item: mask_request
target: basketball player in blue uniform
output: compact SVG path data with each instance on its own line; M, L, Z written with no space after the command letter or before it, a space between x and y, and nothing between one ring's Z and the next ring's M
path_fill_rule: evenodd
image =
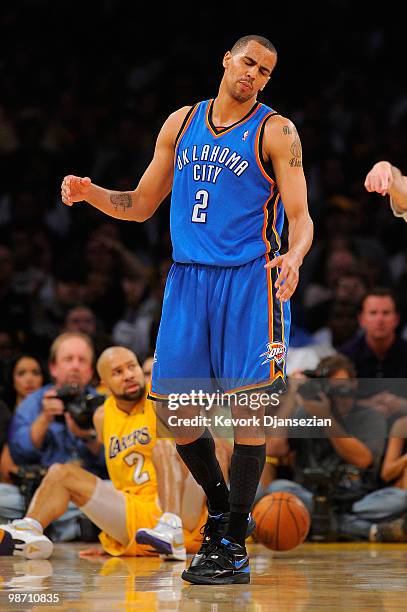
M258 93L266 87L277 60L277 53L270 41L255 34L241 38L223 58L224 73L217 97L179 110L167 119L159 134L153 159L134 192L118 192L100 188L87 177L65 176L61 189L63 202L68 205L83 200L114 218L140 222L149 218L172 189L171 226L174 263L168 276L152 374L151 398L164 402L171 393L184 391L185 379L207 381L208 388L236 393L273 392L283 387L286 355L290 323L289 300L297 286L300 266L312 242L313 226L308 211L300 138L293 123L257 100ZM209 515L202 546L183 575L184 580L199 584L249 583L250 579L249 561L244 542L250 513L265 460L265 438L262 426L246 430L235 426L235 441L230 473L230 494L215 455L214 441L208 429L203 426L178 432L177 450L194 477L204 490L208 500ZM288 220L288 250L283 256L279 253L284 212ZM250 416L251 408L236 404L231 408L233 417ZM177 416L194 416L200 409L191 405L178 411ZM260 408L255 416L263 416Z

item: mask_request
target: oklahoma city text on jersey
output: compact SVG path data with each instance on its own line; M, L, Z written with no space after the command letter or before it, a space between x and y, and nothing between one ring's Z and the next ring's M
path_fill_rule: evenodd
M182 149L177 156L177 166L180 171L189 164L193 163L193 179L196 181L210 182L215 184L221 172L226 168L231 171L239 178L249 166L249 162L235 151L231 151L229 147L223 147L216 145L203 144L205 145L195 145ZM198 164L194 163L199 161L212 162L207 164Z

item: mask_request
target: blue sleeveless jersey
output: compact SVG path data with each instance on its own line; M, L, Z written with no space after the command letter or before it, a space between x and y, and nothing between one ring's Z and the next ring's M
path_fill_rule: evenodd
M284 218L284 210L272 170L266 166L262 158L261 148L265 121L276 112L269 107L257 102L243 119L224 130L216 130L212 122L213 99L199 103L193 107L183 124L176 144L174 174L171 207L171 232L174 262L195 263L220 266L239 266L268 253L274 253L279 250Z

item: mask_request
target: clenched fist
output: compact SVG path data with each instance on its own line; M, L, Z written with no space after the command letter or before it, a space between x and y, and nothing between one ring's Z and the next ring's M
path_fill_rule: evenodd
M372 192L376 192L384 196L387 194L392 185L394 177L393 178L392 166L389 162L385 161L377 162L367 175L364 184L367 191Z
M61 197L64 204L71 206L75 202L81 201L85 199L90 187L91 183L91 179L88 177L80 177L69 175L64 177L61 186Z

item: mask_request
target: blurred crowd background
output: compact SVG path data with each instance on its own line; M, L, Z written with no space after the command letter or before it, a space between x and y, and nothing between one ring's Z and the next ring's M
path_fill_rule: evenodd
M396 24L365 14L358 24L351 1L329 0L318 20L303 7L292 7L297 19L291 19L279 8L244 16L238 11L212 17L207 7L163 7L161 14L141 17L138 3L107 0L97 2L27 0L2 3L0 18L0 85L0 361L6 366L23 350L46 360L51 341L63 330L81 330L93 337L97 353L110 342L129 344L142 360L153 353L164 286L171 259L167 200L152 219L142 224L118 222L82 203L68 209L60 202L60 183L65 174L89 175L96 184L120 190L134 189L150 159L159 129L168 114L180 107L215 95L222 74L221 59L238 37L252 31L269 36L279 51L279 63L261 100L295 121L302 139L310 208L316 229L314 245L302 268L300 285L293 300L293 347L319 345L338 348L358 333L358 305L371 286L382 285L395 289L401 311L400 333L406 335L406 224L394 218L383 198L364 192L363 183L366 172L378 159L389 159L403 170L407 167L407 96L397 59L403 48L403 34Z
M294 121L301 136L311 215L315 224L315 240L300 272L300 283L292 301L293 322L288 361L290 384L282 412L296 409L293 392L301 370L329 364L328 377L356 375L370 379L359 399L369 412L361 413L352 396L343 399L349 421L349 440L363 439L350 458L327 441L297 454L300 460L316 457L316 465L322 465L321 455L329 459L328 472L340 462L349 468L351 488L357 486L356 499L390 482L372 501L358 509L346 529L346 538L374 538L371 521L360 523L360 513L368 510L373 521L407 513L407 473L406 432L407 397L406 384L385 381L407 377L407 224L392 215L387 198L365 192L363 184L367 171L382 158L407 171L407 94L399 59L405 55L405 32L392 11L376 13L349 0L328 0L318 9L307 4L255 7L192 5L143 6L130 0L59 0L5 0L0 7L0 418L0 480L2 484L0 515L7 520L24 515L24 502L9 478L20 466L35 460L42 467L84 456L89 470L95 469L81 439L52 423L62 456L54 453L58 445L48 435L49 456L41 450L28 456L31 427L49 376L45 365L52 342L63 332L83 332L92 339L97 357L110 344L121 344L135 351L147 374L151 367L166 277L172 262L169 229L169 197L151 219L142 224L117 221L81 202L68 209L60 200L60 184L65 174L88 176L97 184L117 190L134 190L152 156L156 137L165 118L176 109L216 95L222 72L222 56L242 36L254 32L269 37L278 50L279 61L261 100ZM293 478L290 447L277 441L267 451L278 462L261 486L263 495L272 480L283 491L282 477ZM407 541L407 518L401 531L378 535L386 541ZM402 443L385 451L384 440L393 426ZM54 538L71 539L79 535L64 523ZM368 464L374 472L374 484L366 488L361 474ZM353 361L333 361L328 361L334 352L343 352ZM25 420L26 439L16 430L18 418ZM311 505L311 492L294 491ZM97 466L106 477L102 456ZM14 438L6 435L11 421ZM371 384L378 377L384 384Z

